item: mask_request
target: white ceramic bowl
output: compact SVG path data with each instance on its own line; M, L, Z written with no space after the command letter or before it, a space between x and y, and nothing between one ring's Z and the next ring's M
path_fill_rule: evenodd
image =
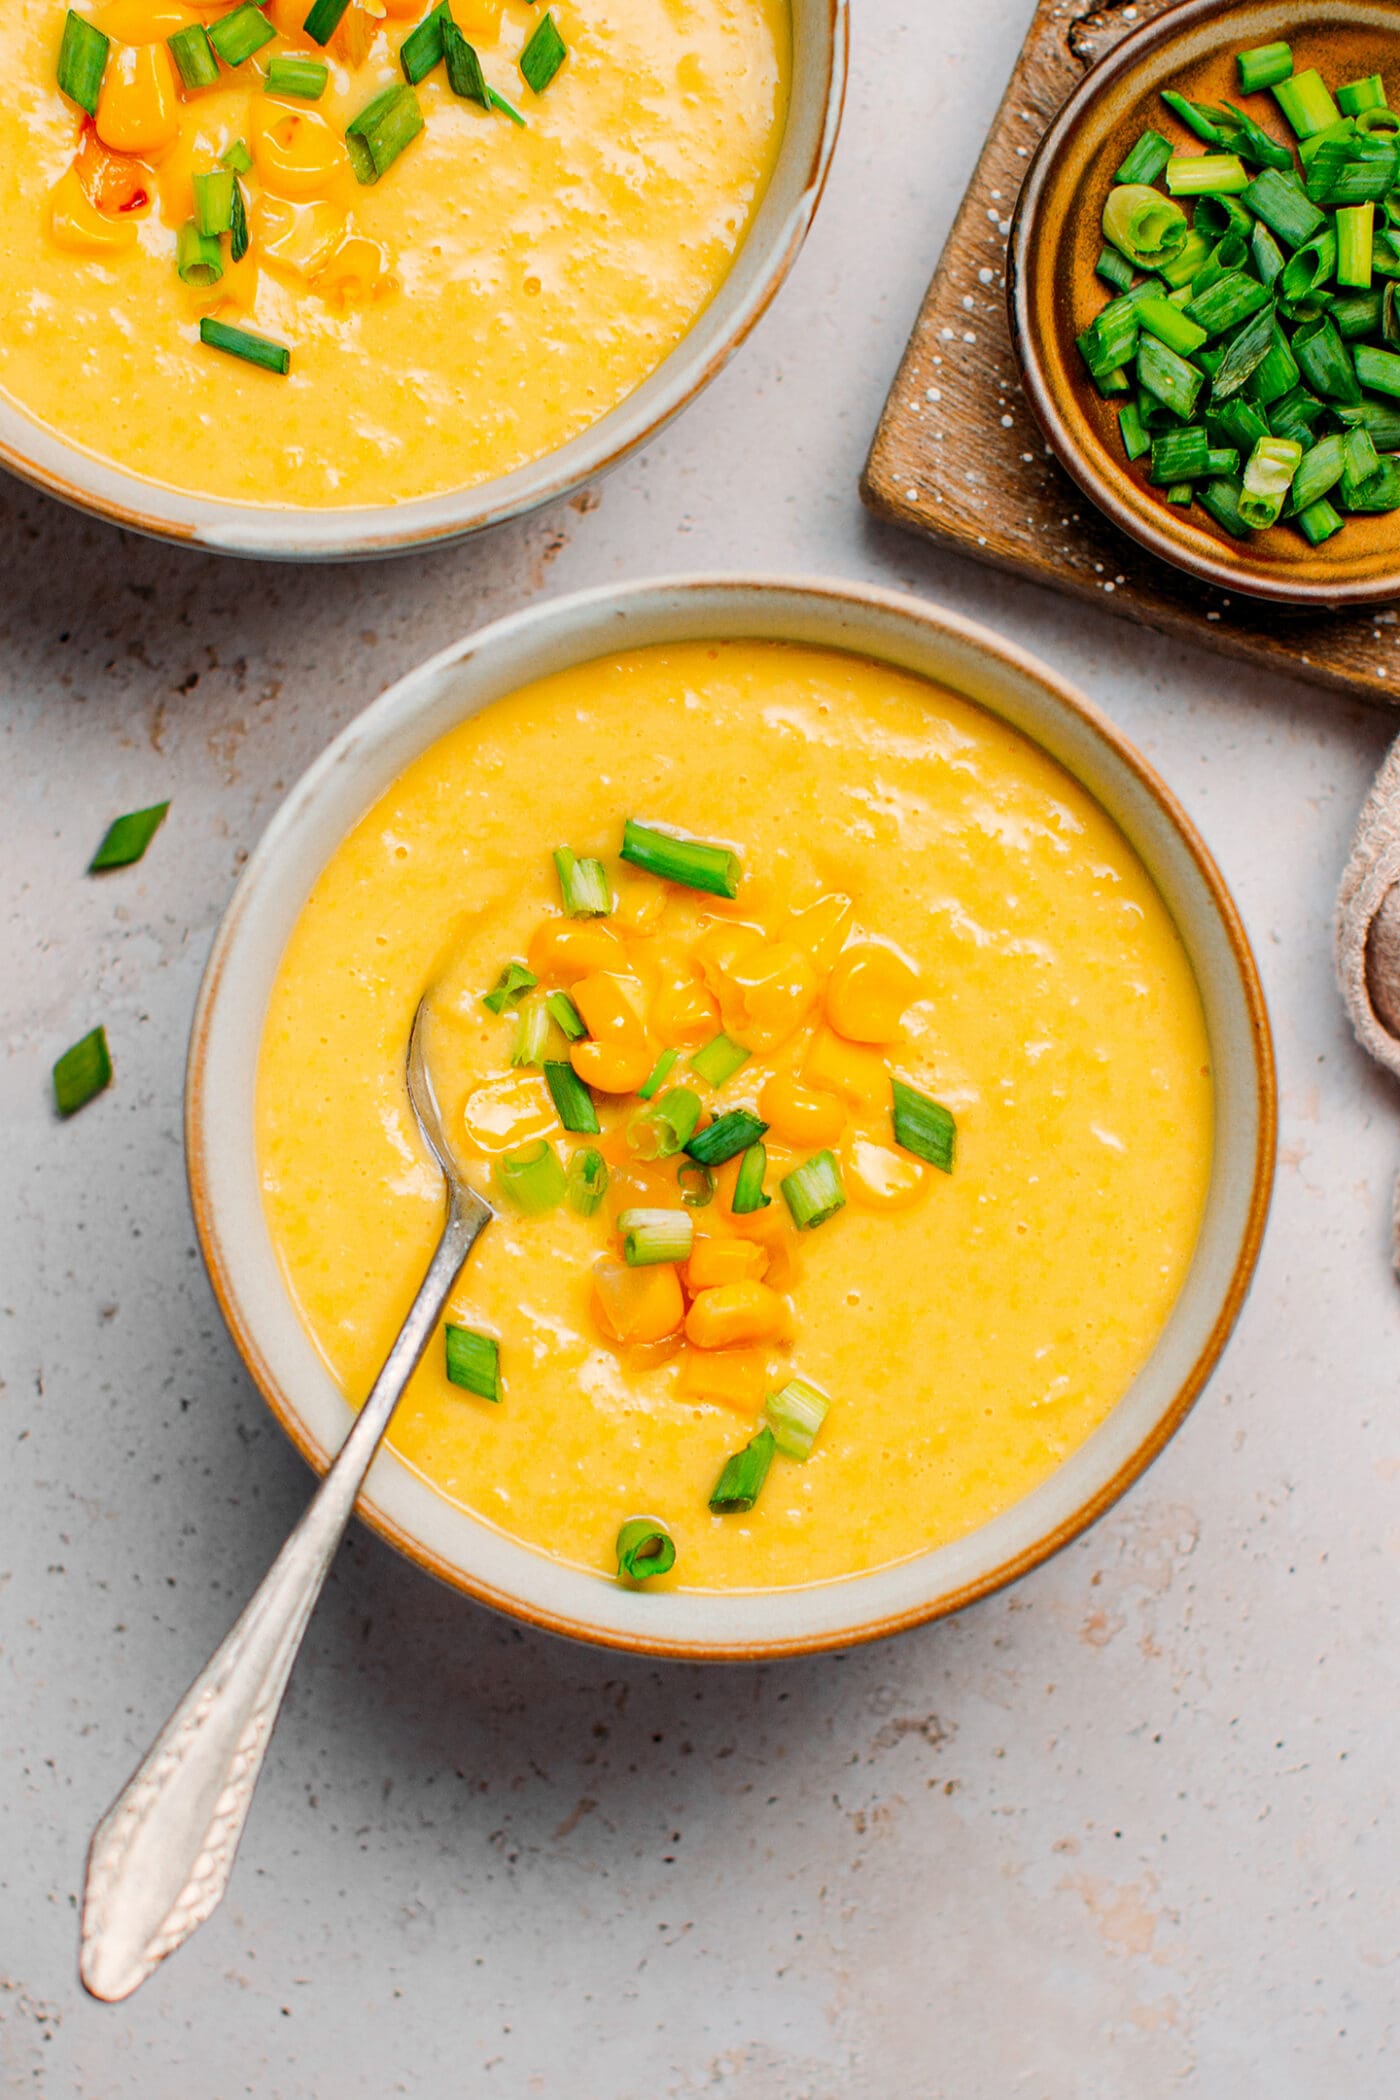
M789 114L772 179L749 233L723 285L680 343L640 387L594 425L552 453L503 477L459 491L394 505L316 511L237 504L177 492L100 461L40 424L0 394L0 466L79 508L135 530L213 551L288 560L339 560L407 552L455 540L549 502L615 466L668 422L716 375L771 302L801 247L819 201L839 129L846 79L849 0L791 0L793 50Z
M476 1597L548 1629L626 1648L695 1659L760 1657L853 1644L953 1610L1035 1565L1098 1516L1149 1462L1182 1420L1214 1364L1241 1305L1259 1247L1272 1179L1275 1129L1274 1075L1266 1011L1248 941L1216 867L1170 793L1110 723L1045 667L984 629L915 600L835 583L667 580L559 599L498 623L442 653L393 686L336 739L290 794L248 863L215 941L195 1015L186 1091L187 1154L196 1222L215 1289L238 1346L279 1421L318 1470L344 1437L351 1413L302 1326L279 1273L261 1204L255 1156L254 1087L261 1029L280 955L314 881L336 845L411 761L461 720L526 683L605 653L683 639L757 637L851 650L926 676L978 702L1044 748L1097 798L1135 847L1168 904L1194 964L1207 1020L1216 1085L1217 1145L1201 1237L1182 1294L1148 1362L1106 1421L1045 1483L998 1518L957 1541L883 1571L792 1590L722 1595L640 1592L536 1554L458 1510L392 1457L381 1452L361 1506L365 1519L421 1566Z

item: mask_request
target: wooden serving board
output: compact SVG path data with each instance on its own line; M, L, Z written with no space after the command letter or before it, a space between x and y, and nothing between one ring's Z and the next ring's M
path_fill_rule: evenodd
M978 559L1088 600L1111 612L1243 658L1394 706L1400 705L1400 620L1394 610L1296 615L1202 586L1145 553L1100 515L1051 458L1020 389L1005 311L1005 269L1010 219L1030 155L1085 70L1133 28L1164 13L1173 0L1115 0L1095 10L1087 0L1042 0L924 303L875 437L861 489L872 510Z

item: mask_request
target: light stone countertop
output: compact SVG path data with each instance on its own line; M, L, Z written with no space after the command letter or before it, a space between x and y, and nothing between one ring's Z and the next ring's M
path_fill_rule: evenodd
M1030 12L1030 0L857 0L852 97L817 231L777 305L725 375L679 423L598 490L465 548L398 564L302 572L211 560L120 537L4 480L0 660L7 1199L0 1245L0 1741L0 2091L63 2100L685 2099L718 2092L738 2100L1160 2100L1389 2100L1400 1950L1395 1868L1400 1297L1385 1256L1400 1099L1352 1047L1330 980L1329 907L1357 806L1393 725L1336 695L1277 681L948 559L863 517L855 484L885 390ZM1284 1121L1278 1194L1257 1286L1219 1373L1165 1456L1094 1531L1048 1566L960 1618L851 1655L753 1669L656 1666L531 1635L439 1589L362 1532L345 1549L307 1641L227 1903L195 1941L125 2008L89 2005L75 1983L76 1896L89 1828L268 1562L307 1494L307 1475L258 1401L224 1333L196 1254L182 1177L179 1089L199 970L240 865L286 789L337 728L410 664L498 612L609 578L715 567L839 574L906 587L997 625L1075 680L1137 740L1181 795L1222 863L1255 939L1277 1030ZM119 1068L114 1092L66 1127L47 1107L51 1059L102 1018ZM80 872L112 813L169 796L172 816L141 870L100 884Z

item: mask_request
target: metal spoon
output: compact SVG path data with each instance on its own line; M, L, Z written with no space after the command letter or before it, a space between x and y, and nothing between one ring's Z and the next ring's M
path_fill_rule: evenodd
M447 1221L430 1266L380 1374L310 1505L235 1626L189 1690L93 1836L87 1862L80 1965L83 1984L94 1997L113 2002L127 1997L208 1918L224 1893L269 1740L302 1638L372 1461L402 1394L436 1327L463 1262L494 1211L463 1179L451 1153L425 1058L423 1001L415 1014L407 1058L407 1092L423 1139L446 1177Z

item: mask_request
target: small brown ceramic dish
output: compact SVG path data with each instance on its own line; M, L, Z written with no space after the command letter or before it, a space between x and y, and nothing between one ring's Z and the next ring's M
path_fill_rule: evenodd
M1123 455L1115 404L1100 398L1081 361L1075 339L1105 303L1106 289L1093 274L1102 243L1100 215L1113 173L1142 130L1151 125L1174 137L1180 128L1158 100L1164 87L1207 103L1236 100L1283 138L1289 135L1281 117L1272 123L1259 107L1272 97L1240 97L1235 53L1281 39L1292 45L1298 70L1315 65L1330 84L1381 71L1392 107L1400 107L1400 0L1319 0L1292 6L1277 0L1185 0L1130 34L1089 72L1046 133L1029 169L1016 210L1009 250L1008 299L1011 331L1027 396L1054 454L1086 495L1142 547L1206 583L1304 610L1384 603L1400 599L1400 514L1349 516L1343 531L1314 549L1285 525L1237 542L1196 507L1174 510Z

